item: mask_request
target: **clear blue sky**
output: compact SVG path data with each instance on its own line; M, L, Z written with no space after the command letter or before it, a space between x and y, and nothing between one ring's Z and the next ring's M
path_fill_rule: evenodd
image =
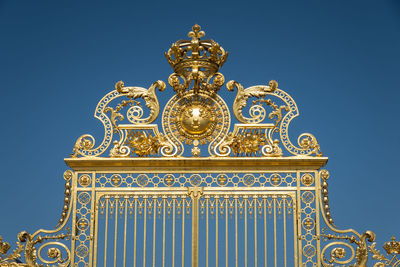
M0 136L2 141L0 191L1 200L0 233L8 241L14 243L18 232L25 229L30 233L39 228L53 227L57 223L62 207L64 181L61 174L67 168L62 159L68 157L76 138L85 133L93 133L99 140L103 129L93 115L95 104L108 92L112 90L116 81L123 80L128 85L147 86L159 79L166 81L172 70L162 55L174 41L184 38L192 25L198 22L206 32L206 36L218 41L230 54L227 62L221 70L227 80L235 79L245 86L264 84L275 78L280 87L292 95L299 106L301 117L292 122L291 135L294 140L301 132L312 132L318 139L324 154L330 158L327 167L331 174L329 185L331 208L336 225L342 228L352 227L362 232L368 229L375 231L380 245L394 234L400 239L400 212L399 199L400 177L398 172L400 143L398 110L400 93L400 1L367 1L180 1L38 1L0 0L0 109L3 121Z

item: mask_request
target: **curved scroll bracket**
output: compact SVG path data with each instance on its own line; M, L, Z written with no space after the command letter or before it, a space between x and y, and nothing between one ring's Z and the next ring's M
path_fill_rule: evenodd
M73 201L71 198L72 190L71 185L72 181L76 178L75 173L71 170L64 171L64 179L66 180L64 205L62 215L56 228L52 230L39 229L35 233L31 234L25 231L19 232L18 237L17 248L12 253L5 257L0 257L0 266L45 266L38 263L43 263L47 266L69 266L71 259L71 252L67 245L61 242L61 240L69 240L71 236L70 228L66 226L71 216ZM19 259L23 257L25 263L19 264ZM0 247L3 247L2 241L0 236ZM4 254L2 249L0 250L0 254Z
M296 104L292 97L284 91L277 88L278 84L275 80L270 81L268 86L253 86L246 89L239 83L235 81L229 81L227 84L227 90L233 91L237 87L237 94L233 104L233 112L238 120L243 123L250 124L257 124L262 122L266 117L266 113L265 108L261 105L264 103L272 108L272 112L269 113L268 118L275 120L275 126L277 130L279 130L282 143L287 150L289 152L294 155L303 156L314 154L317 156L322 156L319 144L316 138L312 134L304 133L299 136L297 141L298 145L294 145L291 141L288 135L288 130L290 122L299 115L299 112ZM247 106L248 98L253 97L258 98L252 104L249 109L250 118L243 115L243 109ZM266 96L273 96L278 98L286 104L279 106L270 99L265 99ZM286 112L285 116L282 112Z
M233 104L233 112L235 116L240 122L245 123L258 123L264 120L266 115L265 110L262 106L258 105L250 107L250 114L251 118L243 116L243 109L247 104L248 98L253 97L259 98L264 97L269 93L275 91L278 85L276 81L271 81L269 86L254 86L244 89L242 85L236 81L230 80L232 81L227 82L226 86L229 91L233 91L237 87L237 94Z
M327 179L329 179L329 172L324 169L319 172L319 176L321 181L321 188L316 192L319 194L321 215L327 227L322 229L321 237L326 243L322 246L320 258L322 266L326 267L343 266L366 267L368 260L374 260L373 265L369 264L368 266L380 267L389 266L400 266L400 260L396 258L400 251L400 242L396 242L393 237L391 242L386 242L383 247L387 253L387 256L384 255L375 247L376 243L368 244L374 242L376 237L375 233L371 231L367 231L362 234L353 229L340 230L333 224L333 220L330 212L327 187Z
M158 99L155 93L155 89L158 88L162 92L166 87L165 83L160 80L152 84L148 89L140 87L126 87L122 81L117 82L115 86L116 90L109 93L102 98L96 107L94 117L100 120L104 126L105 132L103 140L99 146L95 148L95 140L93 136L86 134L79 137L75 143L71 157L84 156L82 157L98 156L108 149L113 139L113 133L119 132L117 120L123 120L124 116L119 111L129 103L127 102L137 104L130 107L127 111L127 118L132 124L141 125L151 123L158 117L160 109ZM149 117L142 118L143 110L134 99L138 99L139 98L144 99L146 106L150 111ZM129 97L130 101L123 101L115 109L107 106L112 101L123 96ZM111 113L110 118L106 115L107 111Z

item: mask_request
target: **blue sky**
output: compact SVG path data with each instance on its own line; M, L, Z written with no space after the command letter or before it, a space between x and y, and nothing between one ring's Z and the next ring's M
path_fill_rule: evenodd
M76 138L85 133L92 133L100 139L103 128L93 116L95 105L108 92L112 90L116 81L123 80L126 84L147 87L158 79L166 81L172 70L162 55L174 41L184 38L192 25L198 22L206 32L206 36L217 41L230 53L228 60L221 70L227 80L235 79L245 86L265 84L272 79L279 81L279 87L293 96L300 110L300 117L292 123L291 134L294 140L301 132L311 132L317 137L324 155L329 157L327 168L331 174L329 185L331 208L336 225L342 228L354 228L362 232L368 229L375 231L380 245L394 234L400 239L400 217L399 198L400 176L397 170L400 146L398 99L400 95L398 80L400 69L400 1L205 1L194 2L112 1L12 1L0 0L0 74L2 129L0 133L2 141L0 191L1 200L0 234L5 239L13 243L19 231L25 229L29 232L53 226L57 223L62 206L64 181L61 175L67 168L62 159L68 157Z

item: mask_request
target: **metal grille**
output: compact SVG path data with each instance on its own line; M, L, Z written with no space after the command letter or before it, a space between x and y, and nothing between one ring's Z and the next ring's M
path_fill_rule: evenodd
M284 192L273 192L258 188L247 190L243 188L229 189L201 188L198 195L193 195L192 188L175 188L123 193L99 193L96 205L97 224L94 243L95 253L93 262L95 266L280 266L294 266L293 258L296 248L296 225L294 221L295 201L294 193Z

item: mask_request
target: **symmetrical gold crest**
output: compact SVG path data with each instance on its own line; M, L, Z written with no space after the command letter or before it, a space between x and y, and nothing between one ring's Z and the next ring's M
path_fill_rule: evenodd
M352 229L340 230L333 223L328 194L329 171L322 169L328 159L322 155L318 141L312 134L302 133L293 144L288 133L290 122L299 115L296 103L288 93L278 87L278 83L273 79L267 84L245 88L238 82L233 80L226 82L226 93L237 91L234 100L228 105L218 93L225 83L225 78L219 71L229 55L215 40L202 39L206 35L197 24L189 33L190 40L180 40L174 43L165 55L174 72L167 79L174 92L162 110L157 94L168 92L166 84L159 79L147 88L126 85L121 81L116 83L115 88L100 100L95 110L95 117L103 123L105 132L103 140L97 146L93 136L86 134L77 138L71 157L64 160L72 169L64 172L65 186L62 213L55 230L41 229L32 234L22 231L18 236L17 248L9 254L10 244L0 239L0 266L25 266L29 267L50 266L149 266L149 259L153 266L189 266L186 253L190 251L190 266L218 266L222 255L227 266L244 266L251 262L256 266L354 266L365 267L371 255L376 267L399 266L400 242L393 240L384 244L385 256L374 246L375 233L368 231L361 234ZM191 221L190 250L184 236ZM229 106L237 121L232 129ZM161 111L161 130L156 122ZM176 259L175 251L179 251L180 259ZM202 221L205 229L200 231ZM209 231L212 224L215 228Z

